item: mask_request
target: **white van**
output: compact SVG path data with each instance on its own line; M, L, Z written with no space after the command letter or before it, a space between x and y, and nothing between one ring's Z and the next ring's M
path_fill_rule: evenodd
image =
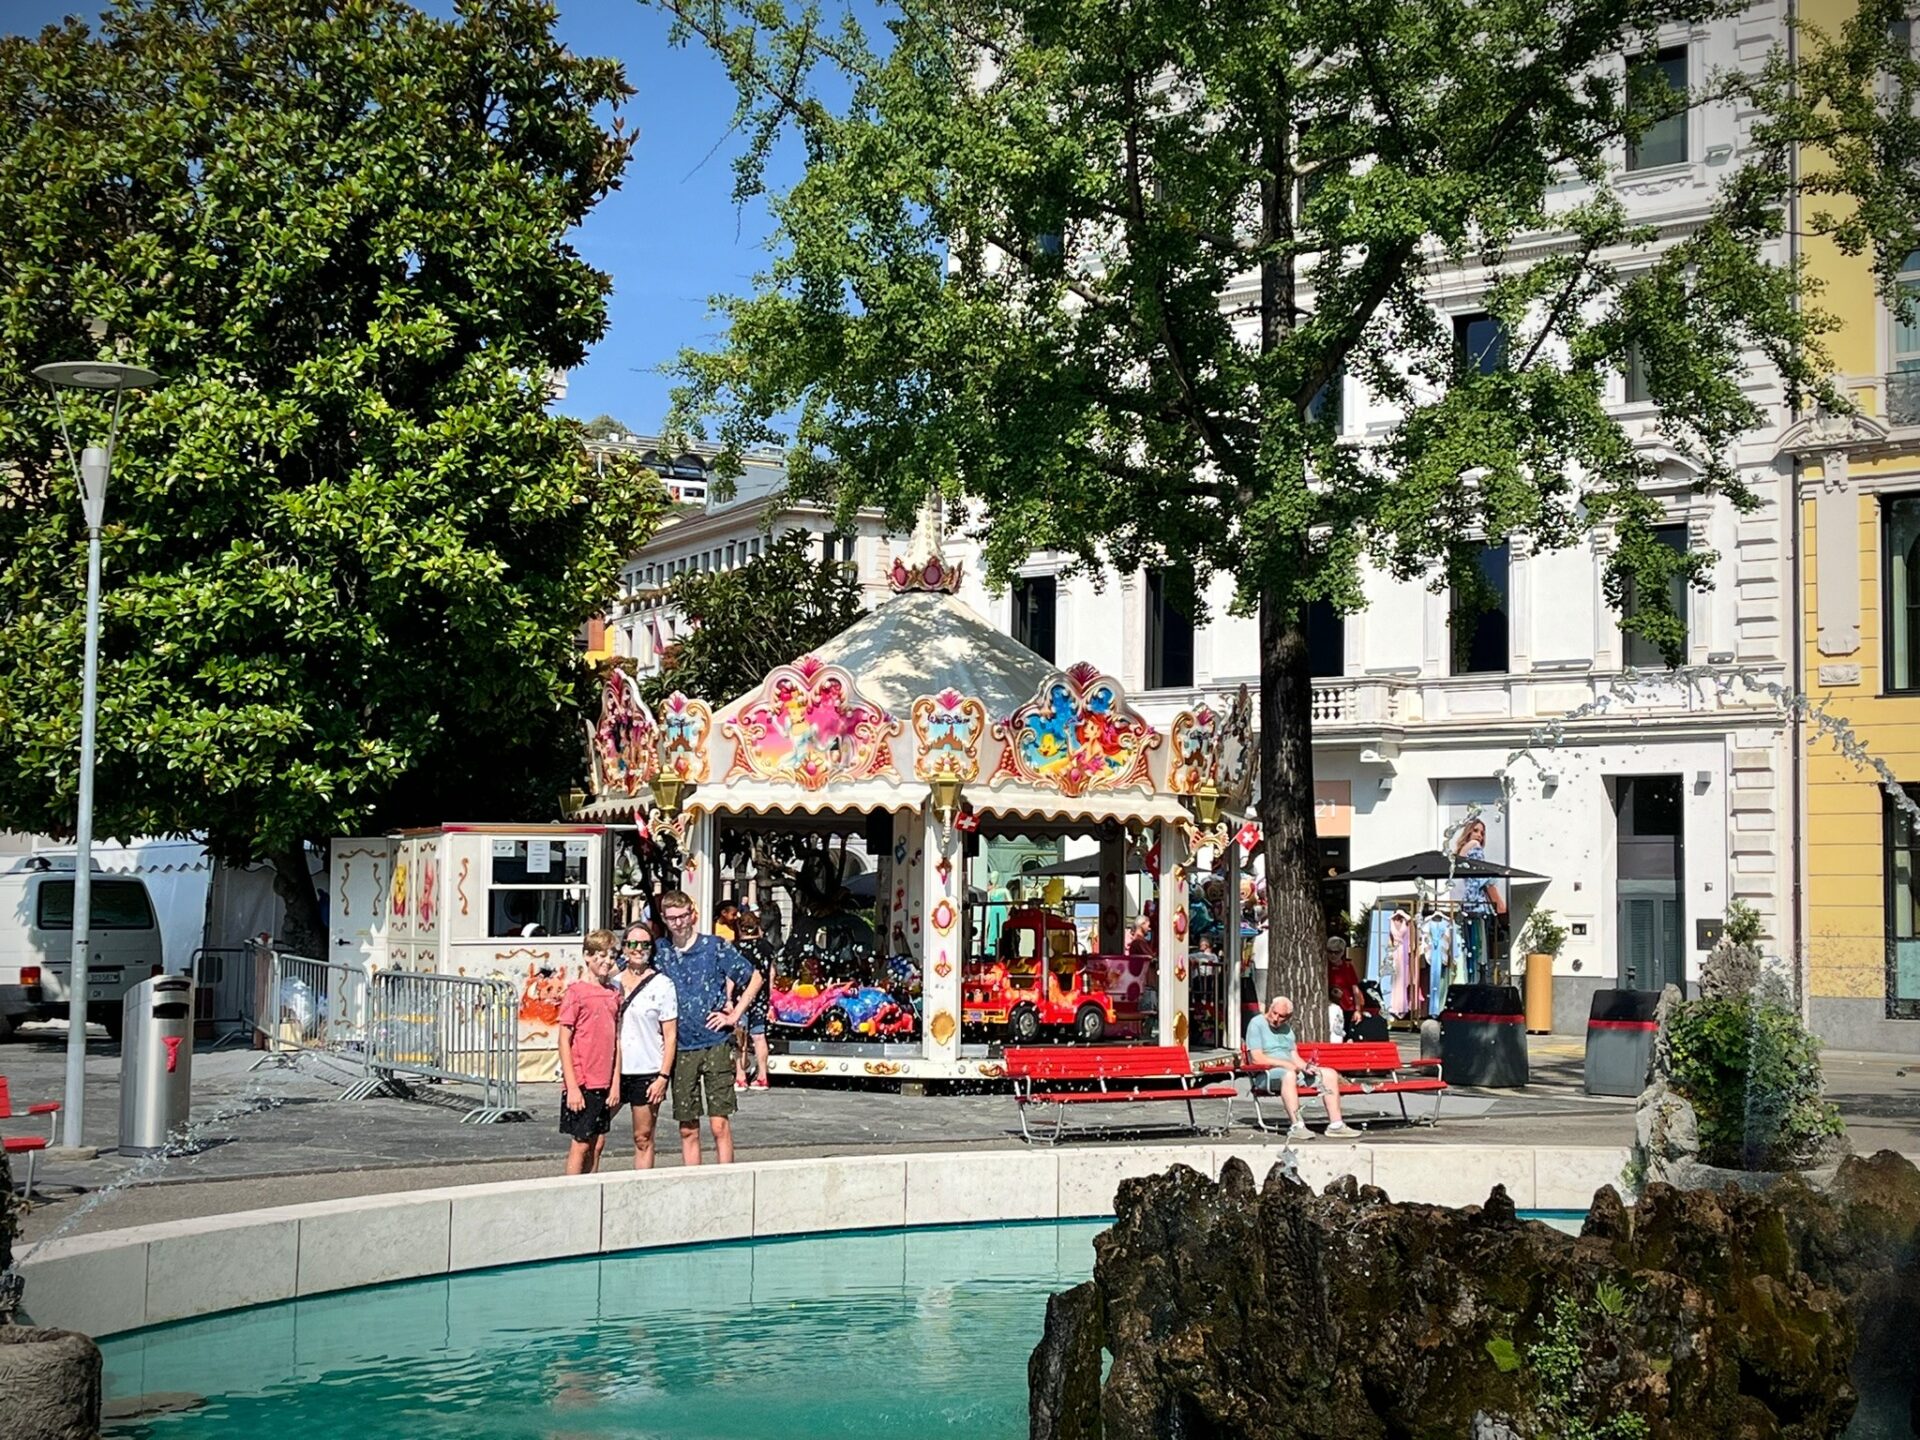
M31 855L0 862L0 1039L5 1039L21 1021L64 1017L69 1013L74 869L73 858ZM136 876L107 874L95 868L91 888L91 951L88 976L88 1020L104 1025L113 1039L120 1037L123 993L134 984L163 971L163 940L146 882Z

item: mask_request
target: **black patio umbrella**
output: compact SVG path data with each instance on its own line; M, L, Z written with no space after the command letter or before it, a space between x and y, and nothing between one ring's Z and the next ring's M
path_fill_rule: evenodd
M1495 862L1448 854L1439 850L1428 850L1332 876L1331 880L1338 882L1444 881L1458 879L1490 879L1545 880L1544 876Z
M1088 878L1097 877L1100 872L1100 858L1097 853L1022 870L1015 878L1040 877L1067 877ZM1135 873L1145 873L1144 861L1136 854L1132 859L1131 868Z

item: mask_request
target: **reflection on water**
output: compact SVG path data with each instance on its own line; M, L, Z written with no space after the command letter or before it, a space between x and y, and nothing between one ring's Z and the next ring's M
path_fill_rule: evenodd
M299 1301L105 1341L107 1400L185 1391L208 1397L194 1410L109 1427L115 1440L232 1440L256 1436L410 1440L596 1437L632 1440L737 1440L772 1435L791 1440L940 1436L1001 1440L1026 1432L1026 1360L1042 1329L1046 1296L1090 1274L1093 1238L1106 1221L850 1234L645 1253L466 1275Z

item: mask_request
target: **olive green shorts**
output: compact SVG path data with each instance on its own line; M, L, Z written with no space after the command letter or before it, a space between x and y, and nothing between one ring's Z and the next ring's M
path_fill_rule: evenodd
M718 1117L732 1116L737 1108L737 1097L734 1089L735 1069L733 1046L722 1044L695 1051L681 1051L675 1055L671 1084L674 1119L681 1124L696 1122L702 1114Z

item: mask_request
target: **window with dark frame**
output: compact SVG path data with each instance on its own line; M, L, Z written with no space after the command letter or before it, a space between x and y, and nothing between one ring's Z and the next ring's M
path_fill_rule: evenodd
M1669 668L1667 659L1655 643L1636 633L1623 631L1625 663L1637 669ZM1667 601L1684 626L1688 618L1688 588L1685 573L1677 573L1669 577L1667 584ZM1690 548L1686 524L1656 526L1653 531L1655 541L1684 556ZM1640 601L1630 578L1623 599L1624 616L1637 614Z
M1505 368L1507 363L1508 336L1502 323L1485 311L1456 316L1453 322L1456 365L1461 373L1493 374Z
M1147 620L1145 681L1147 690L1189 687L1194 683L1194 588L1190 573L1171 569L1154 569L1147 572L1146 597Z
M1911 693L1920 690L1920 492L1885 496L1882 501L1882 573L1883 577L1882 616L1884 639L1884 690L1889 693Z
M1897 797L1883 792L1884 861L1886 951L1885 1012L1888 1019L1920 1019L1920 823ZM1908 804L1920 802L1920 785L1906 784L1901 787Z
M1052 575L1020 577L1012 584L1012 629L1015 640L1050 662L1056 661L1057 579Z
M1309 602L1305 609L1303 622L1312 678L1339 678L1345 675L1344 615L1329 601L1323 599Z
M1624 401L1629 404L1647 404L1652 400L1644 351L1639 340L1629 342L1624 367Z
M1632 172L1680 164L1688 160L1688 112L1683 101L1689 90L1687 49L1684 44L1629 58L1627 83L1631 102L1637 107L1670 109L1627 145L1626 170Z
M1453 675L1506 673L1510 667L1508 610L1510 551L1507 542L1483 545L1477 553L1475 569L1468 584L1453 587L1450 607L1451 671Z
M1307 415L1310 420L1327 425L1338 435L1344 431L1344 366L1320 387L1307 407Z

